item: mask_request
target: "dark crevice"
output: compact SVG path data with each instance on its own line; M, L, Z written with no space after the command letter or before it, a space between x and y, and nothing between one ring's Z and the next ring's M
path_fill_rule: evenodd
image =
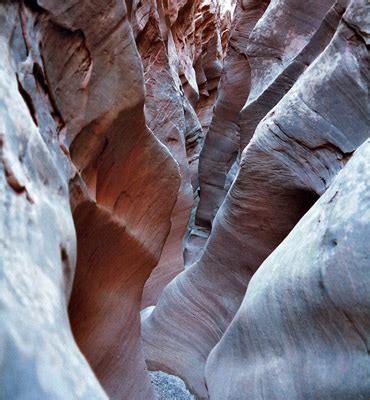
M65 125L64 121L59 111L54 98L50 89L49 90L50 85L49 85L47 76L46 71L44 71L38 63L34 63L33 68L33 73L36 80L38 82L42 89L48 97L52 108L52 116L56 123L58 127L59 132ZM45 63L42 54L41 55L41 59L44 65Z
M307 188L293 188L291 189L285 189L285 193L289 202L291 203L291 211L296 215L297 219L294 224L298 223L298 220L305 215L308 211L316 202L320 197L316 192Z
M35 79L39 84L44 92L47 94L49 90L49 89L46 82L44 78L44 75L42 69L39 64L35 63L34 62L33 69L33 74L35 78Z
M1 161L3 164L4 171L7 183L14 191L16 193L20 195L24 193L27 199L30 203L34 203L34 202L27 189L26 186L21 183L16 176L13 171L10 167L6 159L2 156Z
M32 98L29 94L23 87L19 79L19 77L17 73L16 75L17 82L18 88L18 90L29 110L32 119L37 127L38 127L37 115L35 107Z
M35 12L39 13L43 13L47 11L39 5L37 1L38 0L24 0L25 5L30 9Z

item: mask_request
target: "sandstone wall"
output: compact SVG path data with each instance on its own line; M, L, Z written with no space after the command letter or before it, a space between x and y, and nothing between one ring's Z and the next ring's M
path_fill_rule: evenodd
M242 302L251 277L261 264L281 242L319 197L326 191L337 174L345 165L352 154L369 136L368 101L368 77L365 71L368 65L368 53L365 42L365 10L359 2L312 2L308 10L306 4L287 1L271 3L250 32L246 47L246 55L250 69L250 87L248 99L240 115L240 148L242 153L239 171L212 223L212 229L203 254L197 263L175 278L164 290L156 308L143 322L143 336L149 365L153 368L161 368L180 376L199 397L208 398L204 377L206 363L210 352L222 337ZM198 210L199 221L212 221L212 215L223 195L222 188L227 164L225 160L199 172L210 181L217 175L219 180L215 186L207 186L205 177ZM262 3L243 2L239 11L260 15L256 9ZM215 153L214 146L224 142L211 141L207 138L201 156ZM231 135L229 143L235 140L235 129L225 131ZM228 347L223 347L225 352L238 351ZM219 387L214 380L214 397ZM275 35L280 26L282 35ZM228 359L225 353L225 366Z
M361 0L228 0L111 0L105 1L5 0L0 3L0 201L2 206L0 282L0 399L151 399L155 396L147 370L163 371L180 377L190 391L200 399L370 399L369 351L369 225L370 221L369 162L369 7Z

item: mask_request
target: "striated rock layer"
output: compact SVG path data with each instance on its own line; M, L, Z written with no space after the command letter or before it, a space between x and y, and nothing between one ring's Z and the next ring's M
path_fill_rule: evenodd
M207 392L204 380L205 366L209 353L221 338L239 308L251 277L267 256L276 248L298 221L329 186L353 152L369 136L367 104L367 82L366 70L368 54L362 33L365 29L362 24L363 10L358 3L352 2L349 7L343 2L317 2L307 12L306 5L286 0L278 5L271 3L250 34L247 51L251 72L251 88L248 100L241 116L240 146L247 145L243 151L239 172L212 224L212 230L201 259L166 287L155 310L143 323L143 334L146 356L151 367L163 369L180 376L199 397L206 398ZM260 120L249 144L250 132L243 130L245 119L253 120L256 116ZM279 26L288 34L277 37L274 33ZM272 92L267 105L263 97ZM305 10L305 24L300 18Z
M27 35L28 28L23 11L19 14L19 4L2 1L0 8L0 146L1 154L0 173L1 228L0 232L1 250L0 277L0 398L59 399L71 398L82 399L106 399L107 397L75 342L68 322L67 305L71 293L76 259L76 237L69 203L68 180L72 172L72 166L58 139L60 132L59 120L42 76L42 60L29 46L33 38Z
M140 345L140 327L139 314L142 290L146 280L159 259L163 245L170 228L170 215L176 199L179 182L177 167L169 153L156 139L145 125L143 76L140 61L124 5L113 1L108 4L92 5L79 2L73 6L39 3L50 15L40 23L43 53L49 85L66 126L66 143L70 145L71 158L80 173L72 180L71 201L77 234L78 256L76 273L69 311L72 328L77 342L109 395L116 398L127 397L148 398L152 393ZM74 46L85 46L88 66L80 62L81 52L74 52ZM71 113L70 103L77 100L80 108L76 119ZM69 55L62 60L54 53L57 43L59 52ZM61 29L68 29L72 32L69 36ZM83 65L88 72L80 74Z
M226 42L224 38L229 28L230 16L222 16L220 7L216 1L186 1L181 4L174 2L167 5L156 1L149 1L136 4L131 11L131 21L144 68L146 93L145 106L146 118L149 126L160 141L168 148L180 167L181 183L177 200L171 219L171 230L165 245L158 265L146 283L142 303L143 308L156 304L160 293L165 285L184 269L183 243L193 204L194 191L198 185L197 170L199 153L203 143L203 132L206 128L216 94Z
M233 30L228 45L227 55L224 61L223 69L218 96L212 120L200 158L199 175L201 195L199 205L196 212L196 221L198 225L209 228L217 211L225 196L225 186L227 174L235 161L239 151L240 119L240 112L246 101L250 90L250 68L247 53L247 49L249 36L256 23L263 14L268 4L268 1L256 2L247 2L244 6L240 1L237 5L233 22Z
M370 328L369 259L370 244L370 141L366 141L357 151L326 192L302 219L284 241L261 266L251 280L242 304L224 336L212 352L207 362L207 385L211 399L288 399L368 399L370 391L370 381L368 343Z
M209 399L370 399L369 352L369 203L369 41L368 6L361 0L237 0L110 0L106 1L6 0L0 2L0 202L2 206L0 284L0 399L152 399L156 396Z
M146 283L142 301L142 308L156 304L159 295L164 286L183 270L182 242L190 215L193 201L193 193L185 145L187 129L184 113L184 98L181 92L181 84L175 67L178 63L177 53L174 48L170 49L164 38L172 33L165 28L167 22L162 20L153 2L146 23L136 35L139 50L144 67L146 92L145 111L149 126L163 144L167 146L174 158L179 164L181 179L181 183L177 197L177 201L171 216L171 230L164 246L159 263ZM138 19L140 10L135 10Z

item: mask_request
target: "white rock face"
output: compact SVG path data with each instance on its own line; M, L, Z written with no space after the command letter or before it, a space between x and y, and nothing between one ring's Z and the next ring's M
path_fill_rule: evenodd
M67 303L71 290L76 258L76 236L69 204L68 181L71 172L69 162L55 138L56 127L51 117L47 117L47 102L39 98L39 111L45 113L44 129L39 128L20 88L14 67L16 61L9 47L9 39L16 45L18 32L11 29L17 16L16 7L0 5L0 54L0 203L1 212L0 237L1 256L0 267L0 399L106 399L107 397L73 339L67 313Z
M359 148L343 170L338 175L331 186L297 225L289 235L261 266L251 280L242 304L224 336L212 352L207 362L206 379L211 399L347 399L368 399L370 394L369 351L370 319L370 140Z

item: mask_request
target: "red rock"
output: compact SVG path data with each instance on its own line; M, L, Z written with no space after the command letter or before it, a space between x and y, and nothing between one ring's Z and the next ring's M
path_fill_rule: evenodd
M235 0L126 1L27 0L0 3L0 179L2 214L0 281L0 398L152 399L154 395L147 369L160 370L181 377L192 392L202 399L368 398L370 391L366 339L369 334L367 215L369 207L367 174L369 138L368 89L368 30L365 7L357 0L263 1L239 0L234 13ZM171 393L168 382L177 380L157 371L159 393ZM181 385L183 396L191 397Z
M160 262L147 281L142 302L142 308L156 304L160 292L174 277L184 269L183 243L193 203L193 191L191 185L196 189L198 185L197 176L198 158L203 142L202 130L207 128L207 113L211 114L221 70L221 63L224 53L221 36L228 29L229 19L221 19L219 7L213 2L186 2L177 9L174 4L167 9L161 4L154 2L142 3L130 12L138 47L144 67L146 94L145 112L149 127L169 150L179 165L182 180L176 205L171 216L172 227L163 250ZM191 88L194 95L187 93L187 88ZM193 109L191 102L197 105L197 111ZM196 111L201 117L202 125L198 119Z
M178 167L170 154L146 126L144 115L144 85L141 62L122 3L112 1L98 6L85 3L73 4L39 1L39 6L24 14L24 25L29 32L32 55L41 49L38 67L32 71L50 100L52 113L61 130L60 138L66 153L70 152L70 165L77 168L71 184L71 203L77 234L78 259L69 309L70 320L76 341L105 389L111 398L151 398L152 392L140 343L140 324L139 315L143 286L159 259L166 238L170 229L170 216L176 200L179 184ZM69 177L65 176L63 184L67 185ZM68 253L63 252L63 259L68 258Z

